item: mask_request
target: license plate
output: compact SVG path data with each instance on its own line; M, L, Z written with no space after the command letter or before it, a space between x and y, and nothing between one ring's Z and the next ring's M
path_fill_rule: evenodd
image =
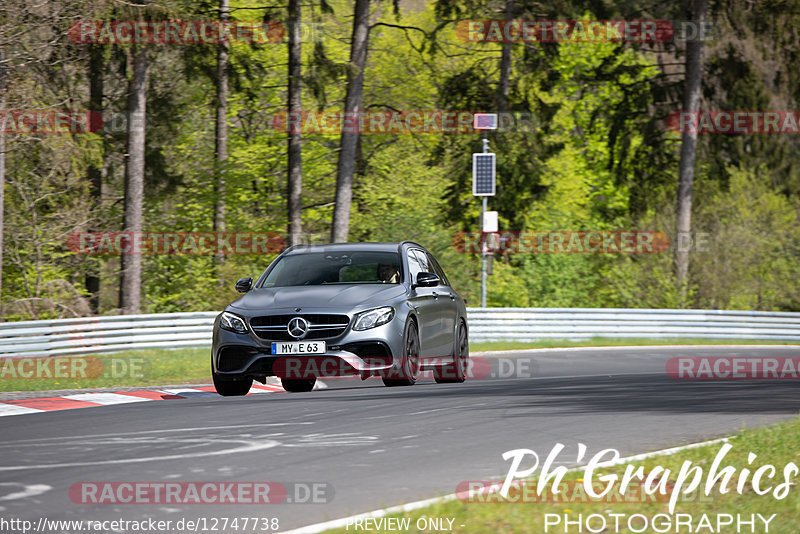
M323 341L315 341L311 342L272 342L272 355L299 354L322 354L326 352L326 343Z

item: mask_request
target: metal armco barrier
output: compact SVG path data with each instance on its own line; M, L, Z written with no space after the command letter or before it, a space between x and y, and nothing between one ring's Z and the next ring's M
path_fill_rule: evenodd
M145 348L171 348L201 346L211 346L213 321L220 312L192 312L139 315L107 316L67 319L0 323L0 357L18 357L70 355L118 351Z
M470 341L532 341L546 339L584 340L599 337L622 338L707 338L800 341L800 313L708 310L570 308L468 308L469 334ZM25 357L87 354L146 348L210 347L214 319L219 312L192 312L119 316L0 323L0 357Z
M631 309L593 308L468 308L469 341L531 341L545 339L585 340L597 337L620 338L713 338L775 340L800 340L800 313L790 312L727 311L721 310Z

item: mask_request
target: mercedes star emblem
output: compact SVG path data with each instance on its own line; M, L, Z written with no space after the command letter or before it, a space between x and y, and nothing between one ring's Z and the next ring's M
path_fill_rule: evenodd
M290 320L287 327L287 330L290 335L296 339L301 339L306 336L309 329L309 325L308 321L301 317L295 317Z

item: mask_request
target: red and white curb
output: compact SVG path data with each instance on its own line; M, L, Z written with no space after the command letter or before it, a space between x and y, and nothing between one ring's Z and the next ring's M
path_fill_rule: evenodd
M168 400L194 398L219 397L213 386L201 386L192 388L169 388L154 390L121 391L113 392L90 392L51 397L0 401L0 417L90 407L151 401L156 400ZM274 393L285 392L279 384L269 384L254 384L248 395L267 393Z

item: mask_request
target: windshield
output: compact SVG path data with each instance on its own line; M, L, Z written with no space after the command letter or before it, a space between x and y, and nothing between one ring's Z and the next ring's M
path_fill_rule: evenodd
M401 283L401 266L400 255L395 252L344 252L326 253L322 252L295 254L282 257L266 277L261 287L279 287L329 284Z

